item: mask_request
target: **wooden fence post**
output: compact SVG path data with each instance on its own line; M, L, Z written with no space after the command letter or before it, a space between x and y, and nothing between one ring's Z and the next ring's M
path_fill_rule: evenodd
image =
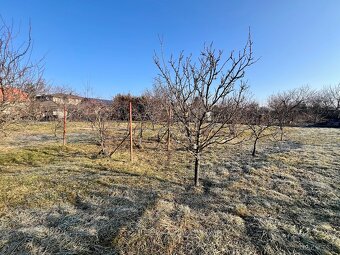
M132 131L132 103L130 100L129 105L129 125L130 141L130 160L132 163L133 159L133 141L132 134L133 136Z
M170 131L171 123L172 113L171 106L169 106L168 115L168 121L167 125L168 123L167 138L167 151L171 150L170 149L171 143L171 129Z
M63 146L67 145L66 144L66 117L67 113L66 109L66 105L64 103L64 110L63 108L64 113L63 120Z

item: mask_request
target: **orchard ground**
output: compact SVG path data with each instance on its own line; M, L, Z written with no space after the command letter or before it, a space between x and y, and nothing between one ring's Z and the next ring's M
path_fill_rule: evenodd
M166 144L158 144L155 131L150 128L146 131L142 148L135 148L134 162L129 162L128 143L124 144L109 158L97 156L99 149L95 142L95 133L87 123L68 122L68 144L62 147L61 132L55 137L52 123L29 123L13 126L7 136L2 136L0 143L0 254L274 254L340 254L340 129L314 128L288 128L285 140L281 142L259 141L257 158L251 156L252 145L248 142L235 145L225 145L205 151L201 169L201 187L193 187L193 166L192 157L173 143L171 152L166 152ZM127 123L111 123L113 136L123 138L126 133ZM115 139L109 147L115 147L119 141Z

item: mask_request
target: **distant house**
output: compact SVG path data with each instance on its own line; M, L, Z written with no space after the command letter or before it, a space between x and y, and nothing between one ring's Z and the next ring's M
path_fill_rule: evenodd
M82 97L70 94L56 93L57 94L40 95L36 96L36 101L38 102L40 110L42 115L41 117L46 120L53 119L63 118L64 114L64 104L65 106L66 104L67 108L74 107L78 105L82 102L83 98Z
M26 107L27 103L30 101L29 98L28 94L17 88L9 87L4 87L0 88L0 113L6 115L10 115L16 114L23 111L21 110Z
M36 96L36 100L43 102L46 101L51 101L59 105L78 105L83 99L83 97L78 96L70 94L58 93L55 94L41 95Z
M70 111L74 113L77 111L87 112L91 111L93 107L99 104L108 106L112 104L111 100L100 99L90 98L86 98L70 94L58 93L54 94L39 95L35 97L37 102L36 107L39 107L39 111L41 112L41 119L47 120L58 119L63 118L64 114L64 105L66 105L66 109L69 113ZM71 118L76 119L81 116L73 116L72 114Z
M17 88L9 87L5 87L7 88L0 88L0 101L1 103L5 102L9 102L13 103L18 102L25 102L29 101L29 99L28 94Z

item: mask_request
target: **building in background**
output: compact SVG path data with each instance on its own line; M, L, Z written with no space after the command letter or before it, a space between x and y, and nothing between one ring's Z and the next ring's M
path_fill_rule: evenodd
M57 94L40 95L36 96L37 108L38 106L41 113L41 119L45 120L49 120L54 119L63 118L64 114L64 107L65 105L67 109L72 108L73 108L80 104L84 98L76 95L60 93L55 93Z

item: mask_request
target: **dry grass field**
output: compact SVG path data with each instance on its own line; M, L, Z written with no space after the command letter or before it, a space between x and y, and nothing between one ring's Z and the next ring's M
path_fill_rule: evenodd
M179 254L340 254L340 129L290 128L284 142L260 142L257 158L251 157L251 144L227 145L206 152L203 158L201 188L192 187L193 178L192 163L185 151L176 148L170 153L166 152L165 145L159 145L151 139L152 131L145 132L148 138L143 149L136 149L135 161L130 163L127 145L121 148L110 158L97 157L99 147L93 143L94 132L85 123L69 123L69 141L66 147L62 147L60 137L53 137L53 123L38 123L16 126L10 134L0 140L0 254ZM125 133L123 124L118 132Z

